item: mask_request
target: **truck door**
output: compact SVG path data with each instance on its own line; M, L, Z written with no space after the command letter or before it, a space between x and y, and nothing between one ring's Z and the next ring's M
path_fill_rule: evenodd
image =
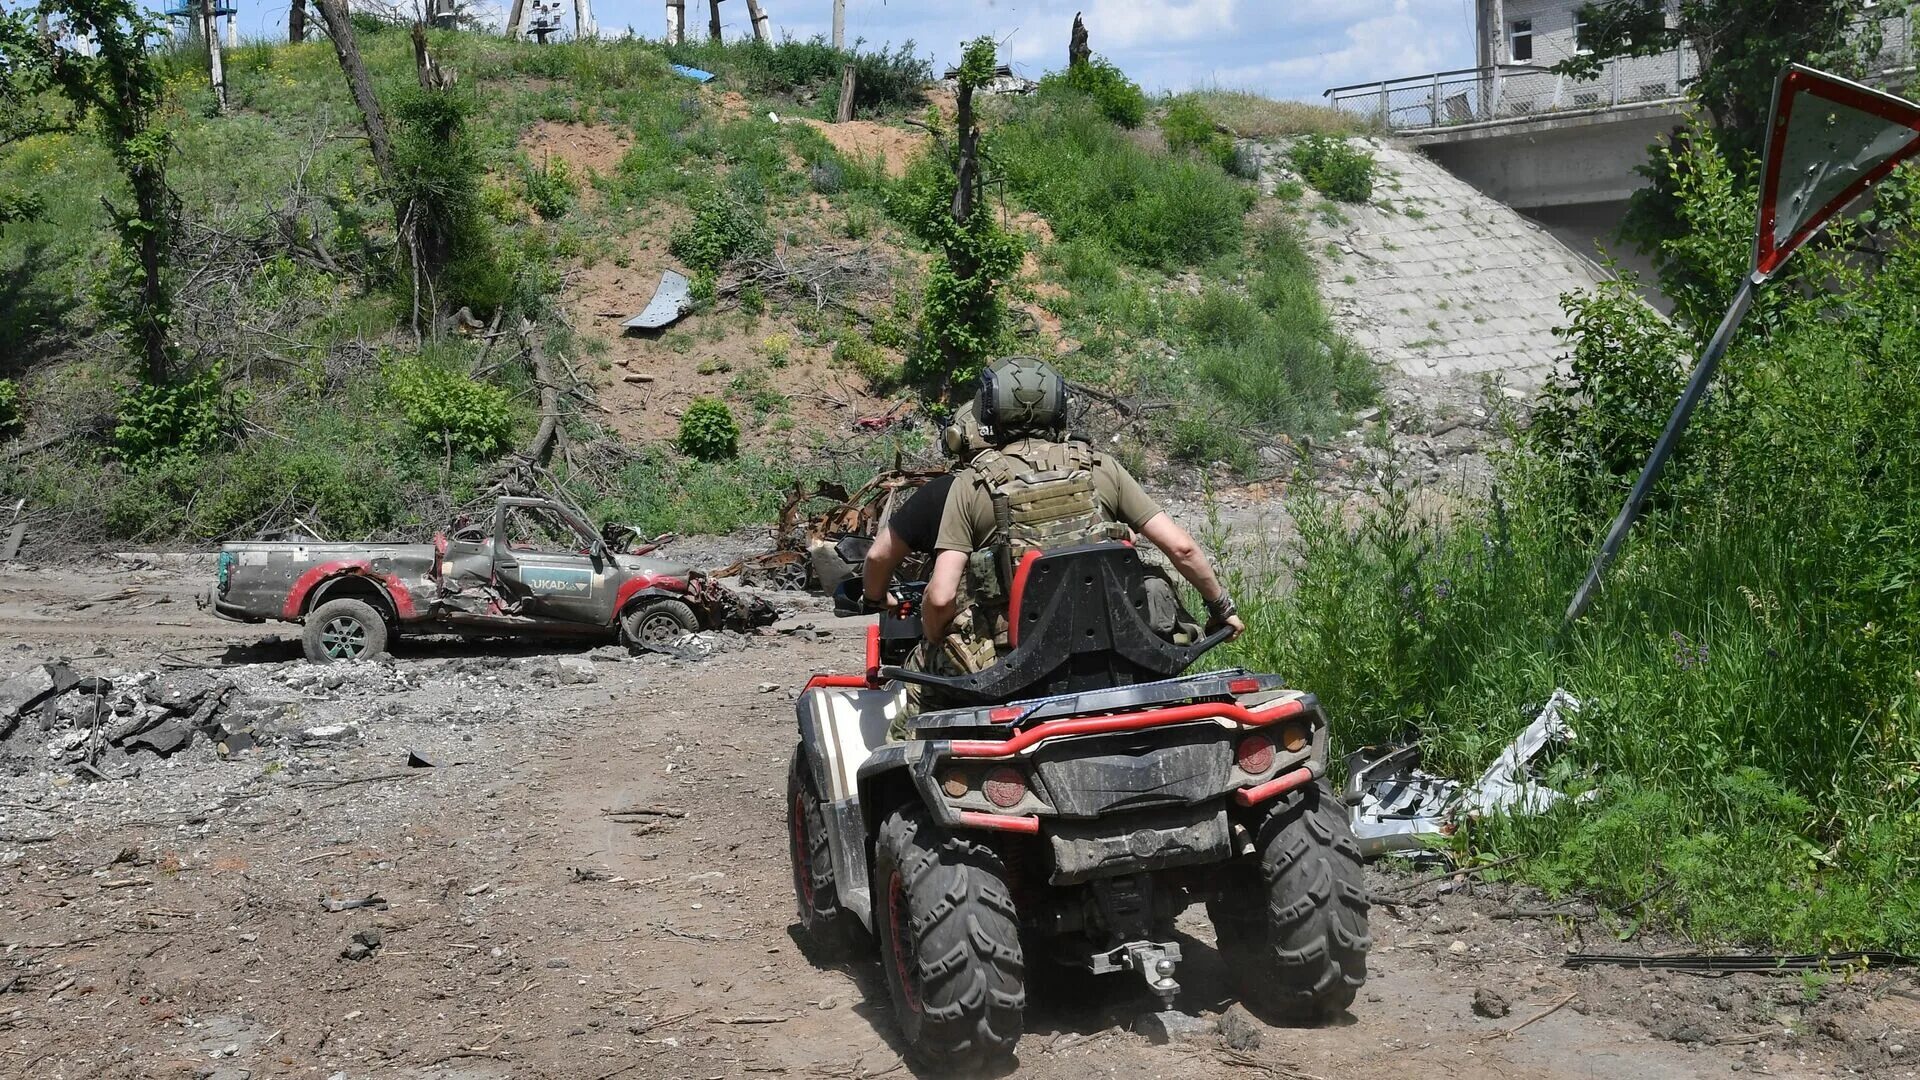
M608 588L607 561L594 554L594 537L581 535L566 519L538 500L502 500L494 548L494 576L496 585L510 605L516 606L520 614L576 622L601 624L607 621L599 612L611 602L601 595Z

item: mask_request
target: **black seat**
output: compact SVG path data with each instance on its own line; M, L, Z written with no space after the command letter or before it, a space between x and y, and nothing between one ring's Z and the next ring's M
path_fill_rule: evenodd
M1203 654L1226 637L1224 629L1193 645L1177 645L1154 631L1148 616L1145 568L1133 547L1122 543L1099 543L1028 555L1016 571L1009 589L1009 652L983 670L969 675L941 676L889 666L882 675L926 686L959 703L987 703L1157 681L1180 675Z

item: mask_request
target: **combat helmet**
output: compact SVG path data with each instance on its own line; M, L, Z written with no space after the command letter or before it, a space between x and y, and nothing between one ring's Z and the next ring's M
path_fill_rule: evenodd
M1036 358L1019 356L1001 359L982 371L977 403L978 423L998 441L1029 435L1054 435L1064 430L1068 416L1068 390L1064 379L1053 367Z

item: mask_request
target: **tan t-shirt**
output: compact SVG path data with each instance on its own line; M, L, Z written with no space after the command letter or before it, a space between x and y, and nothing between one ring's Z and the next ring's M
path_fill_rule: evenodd
M991 544L996 523L991 497L976 480L976 473L969 467L958 472L947 497L935 545L937 549L972 553ZM1162 510L1125 468L1106 456L1095 453L1091 469L1097 500L1102 511L1112 520L1123 522L1137 532ZM1002 448L1002 452L1017 457L1023 442L1014 442Z

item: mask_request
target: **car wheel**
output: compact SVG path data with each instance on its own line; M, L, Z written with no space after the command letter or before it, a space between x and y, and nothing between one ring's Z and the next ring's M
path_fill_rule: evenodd
M644 648L669 644L699 629L698 619L692 608L681 600L662 598L646 601L633 608L622 620L623 641L631 648Z
M360 600L343 598L324 602L305 616L302 638L304 654L308 660L317 663L373 658L385 652L388 644L389 632L385 619L372 605Z

